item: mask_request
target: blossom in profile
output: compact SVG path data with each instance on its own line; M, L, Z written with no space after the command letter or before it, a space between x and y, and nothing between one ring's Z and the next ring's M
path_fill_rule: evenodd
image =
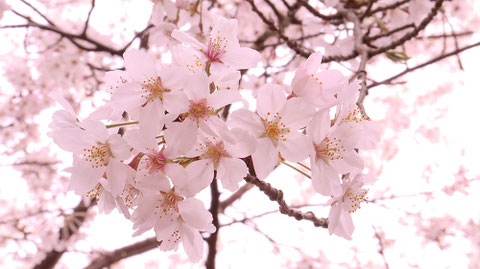
M310 101L320 110L329 108L339 103L339 101L337 97L340 92L347 81L347 80L339 70L328 70L320 71L320 68L322 60L322 55L319 51L310 55L305 62L302 63L297 69L291 84L292 96L303 97Z
M333 197L329 203L331 207L328 218L329 222L328 229L330 234L334 234L350 240L354 229L351 213L353 213L360 208L362 202L366 201L365 197L368 191L369 190L363 188L364 185L373 183L376 179L372 176L367 174L358 174L353 176L353 173L349 178L345 179L342 184L342 192L338 195Z
M341 192L341 183L339 178L339 174L344 174L356 171L360 171L363 167L363 163L355 150L355 141L346 128L338 128L338 126L331 126L331 121L329 115L329 110L322 110L317 112L307 127L307 137L310 139L313 150L310 155L310 162L312 170L312 183L315 190L321 194L326 196L337 195Z

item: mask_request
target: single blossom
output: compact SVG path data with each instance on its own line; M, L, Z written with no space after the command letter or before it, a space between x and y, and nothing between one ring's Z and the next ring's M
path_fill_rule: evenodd
M189 45L201 53L197 54L201 63L203 63L209 66L209 72L212 74L221 74L230 73L232 69L237 70L245 69L255 67L260 59L260 54L255 50L245 47L240 47L239 41L237 35L237 31L238 23L236 19L228 19L221 17L219 17L212 27L212 29L208 35L206 43L201 43L193 37L181 31L177 30L173 31L172 37L178 40L184 44Z
M199 160L191 163L187 166L188 178L180 188L185 193L192 196L208 186L211 183L214 176L214 171L217 171L217 177L221 182L223 187L231 191L238 190L238 183L248 174L248 169L245 163L240 159L252 154L255 148L255 139L245 131L238 129L234 129L231 131L236 143L231 143L218 137L200 134L200 139L191 151L185 155L192 157L198 157Z
M167 110L174 114L180 114L183 122L173 122L167 125L165 132L165 141L170 145L181 153L186 153L193 147L197 139L199 129L212 136L219 136L231 142L234 140L229 131L227 125L218 117L217 112L223 107L234 102L242 100L238 91L230 90L217 90L210 94L210 85L208 81L208 77L203 73L197 73L185 84L184 93L178 93L170 101L167 105Z
M323 110L316 113L312 120L307 127L307 135L310 140L313 147L310 156L310 162L312 170L312 182L315 190L325 196L336 195L341 192L341 186L339 174L344 174L363 169L363 163L355 150L355 141L349 133L347 128L341 128L337 126L331 126L331 121L329 115L329 110Z
M81 123L84 129L72 130L65 130L63 133L64 137L58 136L62 138L56 141L60 147L73 153L74 157L73 166L67 170L72 173L72 177L69 188L82 195L97 187L100 179L105 176L109 184L109 189L113 196L117 196L123 191L130 167L120 162L130 157L130 149L125 141L117 134L108 134L108 130L101 122L92 120L86 120Z
M132 116L138 115L141 126L145 125L155 129L158 132L163 124L175 119L175 115L172 114L167 117L165 115L165 103L169 103L173 95L182 88L185 80L185 73L182 68L177 67L157 68L154 59L144 51L135 49L131 49L123 54L126 72L116 71L115 77L120 77L121 83L116 84L113 90L111 105L114 111L126 111Z
M366 115L362 115L360 109L356 103L358 99L360 86L360 81L356 80L351 83L345 85L339 96L340 103L337 106L336 113L334 121L334 125L347 130L345 130L353 141L352 142L355 146L355 148L368 150L376 147L380 139L380 135L377 127Z
M213 233L216 229L212 222L212 214L206 210L203 204L200 200L194 198L181 196L165 181L158 181L156 186L157 192L152 194L147 195L132 214L132 219L134 223L134 229L138 229L133 235L141 234L153 227L158 241L161 241L160 250L164 251L177 250L180 243L182 243L184 249L191 261L197 262L202 258L203 252L203 239L199 232L202 231Z
M322 60L322 55L319 51L309 56L307 60L299 66L292 81L291 85L292 95L305 98L311 102L319 109L327 109L339 103L337 96L347 81L347 79L337 70L333 70L319 71Z
M230 126L244 129L250 132L257 140L255 152L251 155L257 176L261 179L265 179L278 163L279 154L288 161L297 162L304 160L308 155L311 145L305 135L299 132L311 118L315 112L315 108L302 98L292 98L287 101L283 88L278 85L267 84L259 90L257 101L257 114L245 109L241 109L232 113L231 117Z
M372 183L376 180L373 176L366 174L359 174L353 175L352 173L351 178L345 179L342 184L342 192L338 195L334 196L329 203L332 205L329 214L329 222L328 229L330 234L334 234L350 240L354 229L351 213L353 213L361 207L362 202L366 201L365 197L368 191L369 190L363 188L363 185Z

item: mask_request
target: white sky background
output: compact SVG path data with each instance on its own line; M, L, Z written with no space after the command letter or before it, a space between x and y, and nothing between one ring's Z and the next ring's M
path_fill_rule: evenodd
M403 225L399 223L405 212L418 213L426 219L448 215L466 225L470 219L479 225L480 186L476 181L468 187L469 196L460 195L446 196L441 190L446 185L452 185L460 164L467 170L467 178L478 178L480 174L480 153L478 109L480 94L478 83L480 48L465 51L461 56L465 72L456 71L454 57L447 60L448 64L429 66L400 79L408 82L402 86L377 87L371 90L364 104L370 117L384 127L384 140L377 150L365 154L369 166L378 178L368 197L413 195L428 191L434 191L433 199L427 200L423 195L385 201L386 208L375 204L365 205L354 214L355 232L352 242L331 235L324 229L316 228L309 222L299 222L278 213L259 218L256 222L257 228L279 243L277 248L273 247L268 238L256 232L253 223L231 225L220 230L219 254L217 258L218 268L268 268L295 267L298 263L284 264L285 260L299 261L303 254L314 260L327 258L333 263L329 268L345 268L345 263L353 267L356 259L372 262L372 268L381 268L383 261L378 252L378 242L373 235L372 225L384 231L386 238L392 241L386 250L385 256L391 268L408 268L411 261L423 268L467 268L469 260L465 253L472 248L478 248L460 234L453 234L444 239L452 245L442 250L434 243L424 245L422 239L413 228L416 224ZM109 215L98 215L89 225L87 242L79 241L74 247L80 251L88 251L94 248L112 250L153 235L153 231L138 238L132 238L131 223L115 212ZM307 179L300 178L290 169L281 167L268 178L275 187L285 190L287 204L320 203L326 199L313 193ZM198 267L189 263L179 263L188 260L183 252L167 253L154 250L137 257L125 260L114 268L132 268L143 262L152 267L164 268L176 261L171 268L193 268ZM254 188L225 212L237 219L279 208ZM28 197L28 188L19 178L18 173L7 167L1 166L0 172L8 178L17 178L0 187L0 197L7 200L23 196ZM98 1L91 22L98 31L111 31L107 24L118 19L107 1ZM148 1L135 1L135 5L125 4L131 18L138 18L138 24L131 27L140 30L148 19L144 12L149 8ZM370 77L380 80L401 71L401 65L397 66L398 70L385 69L384 65L392 66L388 59L384 59L368 69ZM72 252L65 255L62 260L66 268L80 268L87 264L82 253ZM328 209L319 207L307 208L320 217L328 216ZM398 151L394 158L387 162L381 161L386 155L387 147ZM49 123L52 110L38 119L44 127ZM76 204L78 197L69 194L65 203ZM442 87L449 89L444 95L431 94ZM426 166L431 166L428 183L424 178ZM9 164L12 160L0 156L0 164ZM9 45L2 45L1 54L10 51ZM229 223L231 219L221 215L220 223ZM471 37L471 43L480 40L478 33ZM86 10L75 9L72 14L84 14ZM480 4L477 0L475 13L480 14ZM415 54L412 59L408 64L415 65ZM205 206L209 207L209 200L205 198ZM5 82L0 76L3 91ZM200 196L208 197L208 190ZM45 136L45 143L52 142Z

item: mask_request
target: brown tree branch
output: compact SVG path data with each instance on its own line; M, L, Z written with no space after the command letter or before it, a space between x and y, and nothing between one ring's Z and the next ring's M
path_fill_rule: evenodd
M76 230L72 230L66 222L65 226L60 229L59 234L59 240L68 240L80 227L84 223L85 219L85 214L89 208L96 204L92 199L87 206L82 200L74 209L72 214L76 219L75 223L77 224ZM47 253L45 258L36 265L35 264L34 269L48 269L53 268L58 262L61 257L65 252L65 250L58 251L54 249Z
M328 228L328 219L324 218L317 218L312 212L308 212L304 213L299 210L293 208L288 206L283 198L283 193L282 191L271 186L271 184L265 182L260 180L255 176L249 174L243 179L246 181L256 186L269 197L269 199L278 203L280 213L287 215L296 219L297 220L308 220L313 222L314 226L319 227Z
M123 259L131 257L148 251L157 247L159 244L156 239L156 237L152 237L142 241L132 244L116 250L109 253L103 254L99 257L93 260L85 269L101 269L106 267L109 268L109 266Z
M218 213L223 213L225 209L239 199L248 191L253 187L253 185L247 183L241 187L227 199L221 202L220 202L218 211L220 212Z
M86 36L87 30L88 28L91 15L92 12L95 6L95 0L92 0L91 7L89 11L85 22L84 25L82 32L80 35L81 36L87 37Z
M219 203L219 198L220 194L218 190L218 185L216 175L216 170L214 173L214 179L210 185L211 193L211 202L210 211L212 215L213 219L213 224L216 228L215 232L210 235L206 240L209 248L207 258L205 265L207 269L215 269L215 262L217 251L216 246L218 237L218 233L220 228L218 217Z

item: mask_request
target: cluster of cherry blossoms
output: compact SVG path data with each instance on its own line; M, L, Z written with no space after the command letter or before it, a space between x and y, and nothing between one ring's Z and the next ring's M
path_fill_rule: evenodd
M96 111L88 119L80 120L67 102L60 100L65 109L54 113L51 136L62 149L73 153L73 165L68 170L71 174L70 189L79 194L96 199L101 211L108 213L116 208L133 222L134 235L139 235L153 228L162 251L176 250L181 242L191 261L199 261L203 255L203 240L201 232L213 233L217 229L212 223L212 215L195 196L217 179L225 190L236 191L240 183L249 172L245 159L251 156L256 177L264 181L274 169L283 162L300 163L309 159L312 185L318 193L330 197L329 232L349 239L354 229L350 213L359 208L367 192L362 185L374 182L372 177L362 173L363 163L356 151L374 148L379 139L375 126L359 109L356 104L359 92L359 81L350 82L338 71L320 71L321 53L314 53L297 69L290 87L267 83L258 90L255 111L250 110L239 92L240 70L254 68L262 57L256 50L240 46L237 36L237 20L220 17L213 24L204 39L198 40L188 33L175 29L171 30L172 54L173 64L162 65L144 50L130 49L124 55L125 71L107 72L106 87L111 93L111 98L107 105ZM236 103L244 106L225 117L231 105Z

